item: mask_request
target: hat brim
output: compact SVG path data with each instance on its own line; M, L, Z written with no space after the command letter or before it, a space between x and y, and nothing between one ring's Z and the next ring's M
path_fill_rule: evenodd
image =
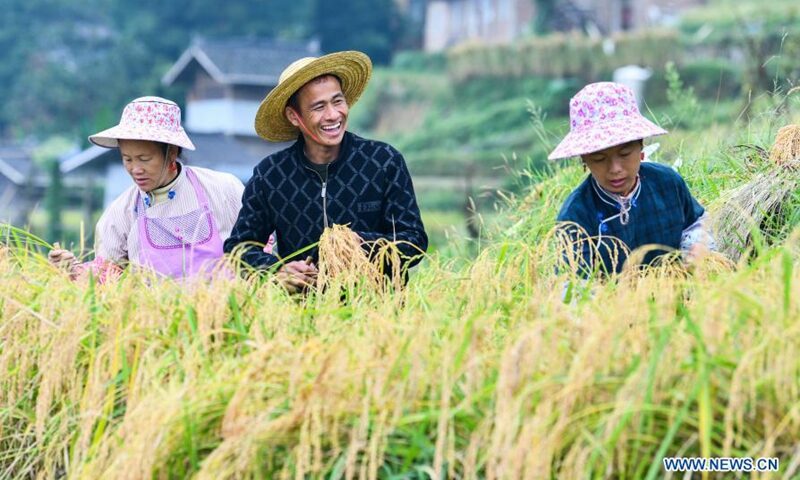
M601 123L585 129L574 129L569 132L548 157L550 161L584 155L599 151L636 140L662 135L668 132L640 115L615 120Z
M360 97L369 81L372 70L372 64L368 56L360 52L354 51L343 51L322 56L311 61L271 90L260 105L255 118L255 130L260 137L266 140L274 142L281 142L293 140L297 138L299 131L286 117L284 113L289 98L304 85L315 78L327 74L335 75L340 79L343 93L349 106L353 106Z
M89 141L96 145L107 148L119 148L119 140L137 140L159 142L178 146L190 150L195 150L195 146L191 141L183 128L176 132L159 131L155 132L151 130L147 131L118 125L88 137Z

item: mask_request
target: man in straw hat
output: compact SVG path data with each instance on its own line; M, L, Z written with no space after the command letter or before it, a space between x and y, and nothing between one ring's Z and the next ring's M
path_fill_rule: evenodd
M643 139L668 133L640 114L633 91L625 85L609 82L599 82L586 85L570 100L570 131L549 156L550 160L579 156L590 173L565 201L558 216L573 244L573 255L579 271L585 275L593 271L604 273L620 272L627 257L627 251L641 247L657 245L644 256L643 263L648 264L667 251L663 247L682 252L686 260L692 261L716 245L706 225L705 210L693 197L681 176L670 167L644 161Z
M324 229L335 224L348 225L366 245L381 239L394 241L405 257L404 268L416 264L427 248L428 239L424 229L410 176L402 155L388 144L362 138L346 130L349 109L358 100L370 79L372 66L369 57L359 51L343 51L316 58L309 57L298 60L282 71L278 84L261 103L255 118L256 133L266 140L276 142L296 140L290 147L267 157L257 165L243 195L243 205L231 235L224 245L226 253L243 248L242 260L255 268L266 268L281 262L278 278L292 292L312 282L316 274L317 249L309 247L318 242ZM253 245L266 240L273 230L277 235L277 252L267 253ZM300 253L311 262L296 257Z

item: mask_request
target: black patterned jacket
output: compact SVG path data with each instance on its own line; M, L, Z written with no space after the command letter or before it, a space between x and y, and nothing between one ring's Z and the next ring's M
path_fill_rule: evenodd
M416 257L409 266L420 261L420 253L427 250L428 241L405 160L399 152L388 144L363 138L346 131L337 159L329 165L327 182L323 183L321 176L309 166L303 151L302 137L293 145L264 159L256 166L243 194L242 207L230 237L223 243L226 254L241 244L249 242L266 243L271 232L276 231L278 251L270 254L255 246L248 246L242 259L253 267L262 268L271 266L281 259L288 260L302 259L311 256L317 261L317 247L292 256L297 252L319 241L325 225L347 225L367 242L382 238L402 242L397 245L407 257Z

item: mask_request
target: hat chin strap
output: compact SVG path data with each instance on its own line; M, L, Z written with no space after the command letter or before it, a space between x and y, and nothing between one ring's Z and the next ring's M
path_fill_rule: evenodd
M300 126L301 130L313 139L316 143L322 144L321 139L314 134L307 128L302 119L299 113L293 107L289 107L294 114Z
M145 192L149 194L154 190L157 190L167 185L174 180L174 176L171 180L168 177L167 181L161 182L168 170L168 164L170 163L169 156L170 151L172 146L168 143L165 149L165 160L163 164L161 173L159 175L159 179L158 185L150 192ZM177 177L177 172L175 176ZM166 176L169 177L169 175Z

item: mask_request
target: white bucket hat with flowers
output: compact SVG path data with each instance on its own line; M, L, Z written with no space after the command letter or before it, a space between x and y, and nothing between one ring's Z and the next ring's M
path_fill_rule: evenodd
M120 140L143 140L166 143L195 151L195 147L181 125L181 110L176 103L160 97L147 96L138 98L130 102L124 109L119 124L113 127L89 136L90 141L99 146L109 148L117 148Z
M551 160L580 156L632 141L669 133L647 119L640 113L634 93L630 88L622 84L610 82L600 82L587 85L570 100L570 131L547 158Z

